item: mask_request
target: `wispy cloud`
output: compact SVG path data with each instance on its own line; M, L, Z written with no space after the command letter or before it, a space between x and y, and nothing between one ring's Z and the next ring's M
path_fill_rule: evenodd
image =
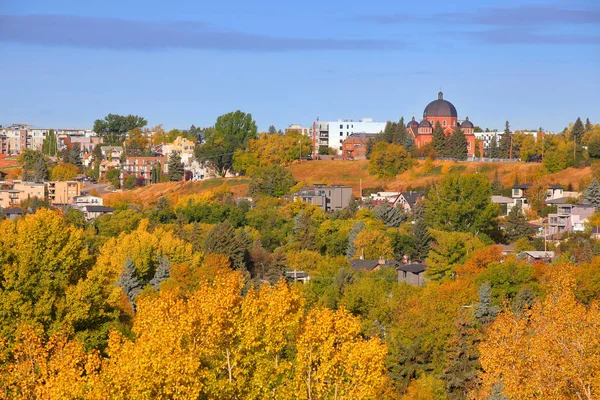
M169 49L197 49L231 51L270 52L322 50L332 51L382 49L401 49L405 47L404 42L383 40L357 40L330 38L313 38L283 37L232 31L223 31L210 28L204 24L195 22L155 22L108 18L98 18L63 15L0 15L0 42L7 42L36 45L151 51Z

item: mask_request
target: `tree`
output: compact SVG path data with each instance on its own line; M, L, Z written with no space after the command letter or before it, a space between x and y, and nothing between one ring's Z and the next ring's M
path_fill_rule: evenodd
M542 213L546 205L546 199L548 191L548 185L542 181L537 180L532 186L527 189L527 201L531 209L533 209L539 215L543 217Z
M149 154L149 145L150 145L148 137L145 132L144 133L140 127L137 127L128 132L128 137L123 143L128 156L143 156Z
M422 200L419 200L415 206L414 215L414 222L412 234L414 241L413 259L417 262L423 262L426 258L430 250L431 237L425 221L425 207Z
M528 238L534 233L534 229L529 226L528 222L523 213L521 206L517 204L511 209L505 222L504 231L504 235L507 239L511 243L516 241L522 238Z
M197 146L195 151L197 159L210 162L221 176L225 176L227 172L231 170L233 165L233 156L236 150L245 148L249 140L255 138L257 133L257 126L251 115L238 111L222 115L217 118L214 128L204 130L206 143L202 146Z
M164 257L159 256L158 261L158 265L155 272L154 277L150 280L149 284L153 286L155 290L159 290L160 284L170 278L170 273L171 263Z
M481 284L478 292L479 302L476 306L475 310L474 315L479 322L484 326L489 324L493 322L498 314L499 310L498 306L492 306L491 286L487 281Z
M446 144L446 137L443 129L439 121L437 121L434 127L432 137L432 145L435 150L438 157L447 157Z
M394 252L390 239L378 230L370 229L364 229L358 233L354 242L356 252L354 258L358 258L370 260L377 260L381 258L386 259L392 259Z
M478 347L480 340L480 333L475 327L471 317L462 312L456 324L456 332L450 340L446 352L448 361L446 367L443 372L442 378L446 383L446 389L448 393L448 399L452 400L457 399L467 399L469 394L474 392L479 383L479 373L481 366L478 359L479 355Z
M457 125L451 136L450 141L451 146L448 152L451 157L452 158L460 160L467 160L467 140L465 135L461 128Z
M585 128L585 132L591 131L593 128L593 124L591 123L589 118L586 118Z
M117 283L118 286L122 288L123 292L126 294L128 299L131 306L134 311L136 311L135 298L141 290L143 285L138 278L136 272L135 266L132 260L128 258L125 263L125 265Z
M346 258L351 259L355 257L356 251L355 241L359 233L364 229L365 229L365 225L363 221L357 221L359 222L354 222L348 236L348 244L346 250Z
M512 135L510 128L509 122L506 120L505 128L500 140L499 145L499 157L507 159L511 157Z
M570 140L575 142L577 145L581 144L583 137L585 133L585 128L581 120L582 119L578 117L571 130Z
M482 174L451 174L442 178L429 192L425 200L428 225L433 228L447 231L470 232L475 234L484 233L491 234L497 230L497 223L496 218L498 211L497 206L491 202L491 188L488 178Z
M77 167L77 170L80 170L82 165L81 158L81 148L79 147L79 143L75 143L71 148L67 150L69 155L69 161L67 161Z
M488 148L488 157L493 159L501 157L499 155L498 143L497 142L496 135L493 135Z
M57 154L57 139L55 134L54 129L50 129L46 137L43 142L42 149L42 151L45 155L54 156Z
M249 244L248 239L242 230L237 234L227 219L223 222L218 224L211 229L207 235L205 240L204 247L205 252L210 253L223 255L229 258L233 268L237 270L246 270Z
M75 165L68 163L61 163L53 168L52 168L50 176L51 176L51 180L56 181L67 181L72 180L76 177L78 173L78 169Z
M405 213L396 207L393 206L388 203L383 203L376 206L373 211L374 211L376 217L382 221L388 227L399 227L401 223L405 221L407 217Z
M99 119L94 122L93 130L102 138L105 145L120 145L124 142L126 133L136 128L142 128L147 125L147 121L142 117L135 115L130 115L124 116L113 114L108 114L103 120Z
M548 293L544 299L537 301L529 312L524 315L506 309L490 327L487 337L480 346L480 361L485 371L482 375L482 394L490 393L493 386L502 383L502 391L508 398L523 399L556 398L568 398L591 399L600 397L600 362L600 338L598 334L598 321L600 317L600 309L597 303L585 306L577 302L574 292L576 284L571 267L562 265L555 269L551 274Z
M34 167L33 178L34 182L41 183L45 181L48 177L48 172L47 165L45 159L40 157L36 161Z
M184 167L182 162L181 157L176 151L170 154L168 162L168 177L170 181L179 181L183 178L184 174Z
M272 135L278 132L277 131L277 130L274 125L270 125L268 129L268 133L271 135Z
M22 179L25 181L32 179L35 168L39 159L45 160L44 153L34 150L26 149L19 155L18 161L23 165L22 172Z
M369 173L376 176L380 179L388 178L392 178L409 168L411 164L411 156L406 151L403 146L396 144L391 144L384 142L377 142L370 156L369 163Z
M498 170L496 170L495 173L491 188L494 195L499 195L501 192L503 188L502 184L500 180Z
M441 281L454 278L456 267L462 265L467 259L469 255L478 249L484 247L483 243L475 236L470 233L456 232L457 231L448 232L432 229L431 233L434 239L427 260L428 267L425 274L432 280Z
M252 180L249 187L249 194L253 196L258 195L262 195L276 197L280 197L288 193L292 187L297 183L289 169L278 165L270 165L272 166L259 167L251 176Z
M583 198L586 203L591 204L595 206L597 211L600 210L600 184L596 178L593 178L590 184L586 188L584 192Z

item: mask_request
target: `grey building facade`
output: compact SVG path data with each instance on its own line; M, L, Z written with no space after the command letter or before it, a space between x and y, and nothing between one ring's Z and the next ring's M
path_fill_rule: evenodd
M347 207L352 197L352 187L338 186L314 185L305 187L292 195L293 200L299 199L310 204L318 206L326 212L341 210Z

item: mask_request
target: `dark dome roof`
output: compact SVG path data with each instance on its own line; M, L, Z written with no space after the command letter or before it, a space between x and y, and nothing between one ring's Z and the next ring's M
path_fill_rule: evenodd
M470 122L468 117L466 117L466 120L461 123L460 126L462 128L473 128L474 126L471 121Z
M417 121L416 121L414 117L412 117L412 120L408 122L407 127L415 127L419 125Z
M419 123L419 127L431 127L431 123L428 120L424 119Z
M457 117L457 111L453 104L443 99L443 93L439 91L438 95L438 99L428 104L424 111L427 116L432 117Z

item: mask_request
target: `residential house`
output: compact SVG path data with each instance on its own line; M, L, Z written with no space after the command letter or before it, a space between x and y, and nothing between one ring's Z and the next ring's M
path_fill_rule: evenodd
M408 192L401 192L397 199L392 205L402 208L407 212L413 211L418 201L425 195L421 192L413 191Z
M86 195L81 195L79 196L75 196L73 199L72 206L76 208L82 207L88 205L103 205L103 198L98 196Z
M516 185L512 187L512 194L513 204L507 204L507 213L515 206L520 205L523 211L529 209L528 198L528 191L533 185L529 183L525 183L527 184ZM564 192L562 186L558 185L549 185L547 191L545 200L549 201L563 197L564 197Z
M163 144L162 150L162 154L168 159L173 152L179 154L183 163L186 164L194 158L195 142L185 137L179 136L171 143L167 144Z
M493 195L491 199L492 203L496 204L500 206L505 215L508 215L509 205L511 210L513 206L514 208L515 200L511 198L503 196Z
M552 262L555 256L554 251L526 251L518 254L518 258L523 259L530 263L539 262L548 262L546 263Z
M394 268L400 265L400 263L394 260L386 260L382 259L378 260L372 260L354 259L349 261L352 268L356 271L366 271L370 272L379 270L382 267L390 267Z
M9 208L5 210L5 213L6 217L12 220L23 216L25 212L22 208L14 207L13 208Z
M415 286L424 286L425 282L427 282L427 278L423 275L427 268L426 264L420 263L413 263L411 264L406 264L400 265L395 268L398 273L398 282L401 283L403 282Z
M67 205L73 203L73 199L81 194L81 182L75 181L55 181L51 182L48 182L48 199L51 205Z
M592 229L591 234L591 238L596 240L600 239L600 227L598 226L593 226Z
M307 283L311 279L308 273L304 271L299 271L293 270L295 271L286 271L285 274L286 279L293 282L298 282Z
M108 214L112 214L114 211L114 209L100 205L91 205L90 204L82 206L81 210L87 220L92 220L103 215Z
M101 152L104 159L109 160L113 160L113 161L117 159L120 160L122 156L123 152L123 147L121 146L101 146Z
M313 205L316 205L327 212L341 210L347 207L352 197L352 188L343 186L312 185L314 186L310 186L304 187L290 197L295 201L298 199Z
M99 177L100 179L104 179L106 177L106 173L110 170L112 169L116 169L120 170L121 164L120 158L116 158L111 161L106 160L102 160L100 163L99 168Z
M144 180L144 184L147 185L151 184L152 170L157 167L160 162L162 172L167 173L167 157L127 157L125 163L121 164L121 176L120 174L121 185L123 185L126 177L129 175L141 176Z
M595 208L593 205L585 204L557 204L557 212L548 215L548 229L547 233L551 237L559 238L563 235L570 232L583 232L585 229L585 223L590 216L595 212Z
M376 136L376 134L370 133L353 133L344 139L342 146L342 154L345 159L366 159L367 142Z

